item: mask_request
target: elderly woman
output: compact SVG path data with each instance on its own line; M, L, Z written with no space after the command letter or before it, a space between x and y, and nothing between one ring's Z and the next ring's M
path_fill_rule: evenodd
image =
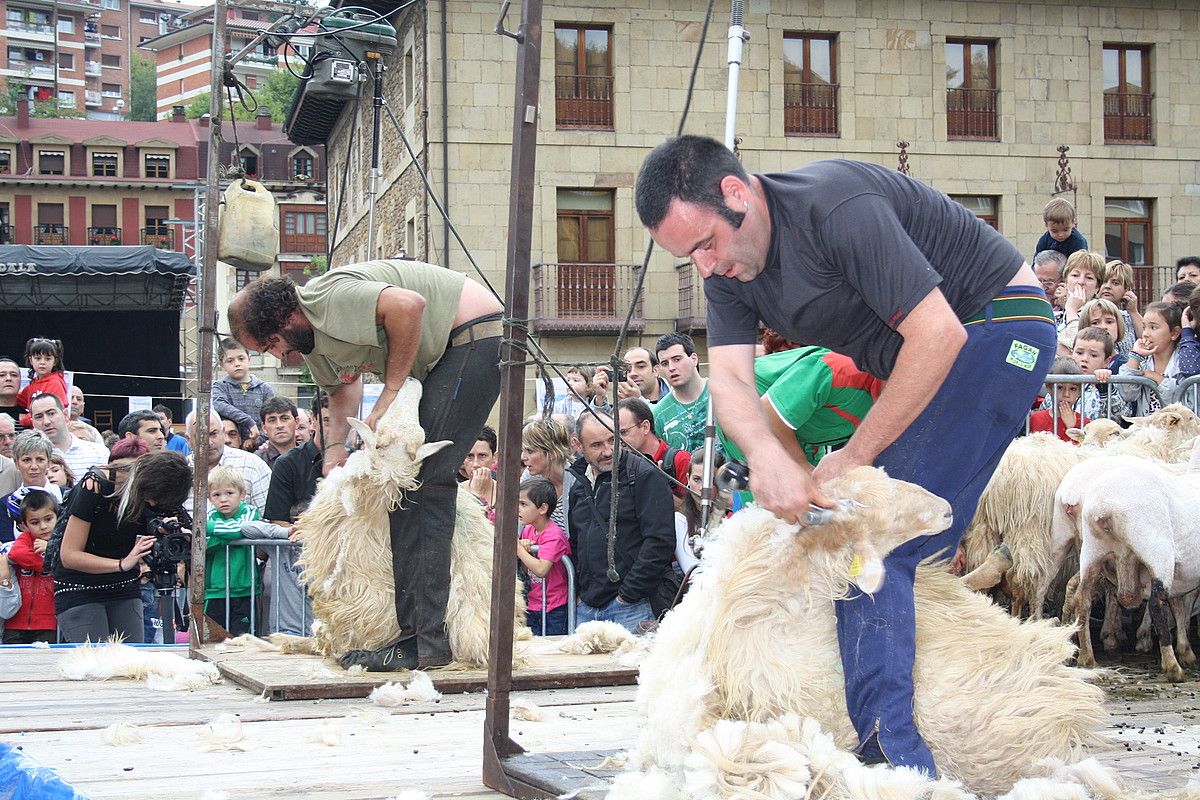
M50 439L42 432L34 430L27 430L20 433L16 438L13 448L13 456L20 478L20 488L29 487L46 488L60 504L63 496L58 487L49 480L49 467L53 446ZM20 533L13 522L0 524L0 550L7 551L8 547ZM7 508L8 495L0 499L0 508Z
M572 455L569 432L563 425L551 418L539 417L525 425L522 436L522 462L529 476L545 477L554 485L558 498L557 505L551 514L551 519L561 527L565 534L569 534L567 521L569 501L568 496L575 477L564 467Z

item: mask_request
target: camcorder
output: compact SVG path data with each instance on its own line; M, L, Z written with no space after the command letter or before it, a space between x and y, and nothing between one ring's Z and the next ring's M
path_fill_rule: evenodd
M179 519L166 519L160 516L153 516L145 522L145 535L154 537L155 541L150 550L143 558L149 568L152 581L158 590L170 590L175 588L177 581L177 570L179 562L190 562L192 537L191 532Z

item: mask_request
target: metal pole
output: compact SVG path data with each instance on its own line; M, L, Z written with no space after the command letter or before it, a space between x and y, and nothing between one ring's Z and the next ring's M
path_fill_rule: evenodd
M203 255L201 268L200 295L197 311L196 430L203 432L193 436L194 471L193 484L193 527L191 572L189 580L189 601L191 605L190 650L193 656L198 647L209 642L203 610L206 556L206 513L209 443L207 435L211 402L214 338L218 332L215 305L217 269L217 227L220 204L220 157L223 78L226 64L227 0L214 0L210 76L210 118L206 173L206 197L203 224Z
M517 488L521 472L520 455L525 373L524 327L513 323L528 318L530 264L534 199L542 25L542 0L523 0L515 81L506 281L507 302L501 358L499 495L494 548L490 621L488 691L485 707L485 740L483 758L483 782L489 787L512 795L514 787L504 771L501 759L524 751L509 736L509 694L512 683L512 651L516 555L512 532L517 529ZM503 25L503 14L497 28Z
M371 154L371 167L369 175L367 228L368 245L367 250L367 259L376 259L375 246L375 227L374 222L378 180L380 176L381 127L383 99L383 74L385 70L382 57L370 53L367 57L373 61L374 78L373 83L373 112Z

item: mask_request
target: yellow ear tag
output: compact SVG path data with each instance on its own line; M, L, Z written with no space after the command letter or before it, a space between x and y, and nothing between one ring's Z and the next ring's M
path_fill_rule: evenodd
M857 554L855 554L850 564L848 572L848 578L853 579L859 577L863 571L863 563L861 557Z

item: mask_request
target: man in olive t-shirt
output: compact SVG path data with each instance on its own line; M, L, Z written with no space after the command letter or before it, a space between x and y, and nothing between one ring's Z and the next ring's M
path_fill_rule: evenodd
M244 346L282 358L290 353L302 354L316 384L329 393L330 422L323 460L324 475L346 460L347 418L360 414L363 372L379 375L385 387L366 422L372 430L410 376L424 385L418 416L428 441L450 440L452 444L423 460L419 486L390 516L397 617L402 637L376 651L352 651L339 657L343 666L361 665L373 672L441 666L453 661L444 622L449 586L450 549L457 492L455 473L484 424L499 393L499 347L503 306L485 287L457 272L421 262L384 260L346 266L327 272L300 288L287 278L257 280L238 293L229 305L228 318L233 334Z

